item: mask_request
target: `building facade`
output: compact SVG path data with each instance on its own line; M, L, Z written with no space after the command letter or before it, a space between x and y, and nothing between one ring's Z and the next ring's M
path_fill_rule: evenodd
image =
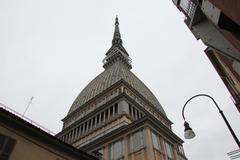
M115 25L115 29L112 42L112 45L106 54L106 57L103 61L104 70L83 89L73 103L67 115L63 120L63 128L61 132L56 135L61 140L89 153L97 156L101 159L108 160L142 160L146 159L151 160L186 160L182 145L183 141L176 135L172 131L171 127L172 123L167 117L161 105L153 94L142 81L135 76L131 71L131 59L128 53L122 44L122 40L120 35L118 18L116 16Z
M232 96L232 100L240 113L240 90L239 86L240 80L240 0L172 0L177 7L185 16L185 23L197 39L201 39L203 43L208 47L205 52L229 91Z
M94 156L90 155L85 152L75 148L69 144L65 143L54 136L45 131L46 130L41 129L39 125L33 124L31 120L26 121L22 115L18 114L10 108L3 108L0 102L0 160L99 160Z

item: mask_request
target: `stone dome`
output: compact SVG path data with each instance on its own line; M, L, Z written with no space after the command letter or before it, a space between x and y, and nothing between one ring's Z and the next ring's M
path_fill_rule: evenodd
M104 71L91 81L81 92L77 97L71 107L68 114L72 113L74 111L90 100L110 87L114 84L121 80L123 80L126 82L144 97L151 103L162 113L166 115L161 105L158 101L156 97L154 95L142 81L135 75L131 72L127 66L120 62L116 62L111 66Z
M154 95L142 81L129 70L132 68L131 64L131 60L129 57L129 55L125 49L122 44L122 41L119 29L119 24L117 16L116 18L115 25L115 29L111 48L107 51L106 56L106 57L103 61L105 70L90 82L81 92L77 97L71 107L68 113L68 115L77 109L81 107L86 103L116 83L122 80L129 84L132 87L140 94L144 97L155 107L162 113L166 115L161 105L158 101L156 97Z

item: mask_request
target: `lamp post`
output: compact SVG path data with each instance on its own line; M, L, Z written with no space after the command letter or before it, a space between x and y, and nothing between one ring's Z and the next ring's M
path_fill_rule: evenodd
M188 103L188 102L197 97L207 97L211 99L214 103L222 117L230 132L238 146L240 149L240 143L238 139L230 125L223 112L219 107L215 100L210 96L206 94L198 94L194 96L187 100L183 107L182 112L182 116L184 120L184 124L185 128L184 132L184 137L187 139L191 139L195 137L195 133L193 131L190 127L188 122L185 119L184 112L185 108Z

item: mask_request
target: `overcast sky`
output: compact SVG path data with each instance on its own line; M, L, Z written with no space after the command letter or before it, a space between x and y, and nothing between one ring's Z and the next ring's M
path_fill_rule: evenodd
M206 48L201 41L197 41L184 23L184 17L173 4L171 0L123 0L119 1L113 0L90 0L86 1L76 0L0 0L0 102L10 107L18 112L23 113L31 96L34 96L33 102L25 115L36 122L57 133L62 129L61 119L65 117L75 98L80 92L92 79L103 71L102 64L106 52L110 47L113 34L115 16L118 14L123 44L132 59L133 72L151 89L162 105L168 117L173 123L173 131L183 139L183 121L181 115L181 109L186 100L197 93L206 93L212 95L223 110L237 135L240 139L240 130L239 126L240 116L234 105L226 88L203 51ZM188 160L228 160L227 153L237 148L235 143L217 110L211 100L204 97L196 99L189 103L186 109L186 116L191 126L197 134L194 140L185 140L184 147Z

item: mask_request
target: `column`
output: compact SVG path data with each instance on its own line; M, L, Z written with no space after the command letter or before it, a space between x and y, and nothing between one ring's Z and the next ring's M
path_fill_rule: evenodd
M166 147L165 140L163 138L162 141L161 140L163 149L164 159L167 160L168 160L167 155Z
M89 130L88 128L89 132L92 128L92 119L89 119L89 125L88 123Z
M123 101L120 101L118 106L120 107L118 107L119 113L120 114L129 114L129 108L128 104L125 100L121 100Z
M178 153L177 154L178 146L176 145L172 145L172 147L174 159L179 160Z
M109 148L110 146L109 145L105 145L104 148L103 154L103 158L104 160L108 160L109 158L109 152L110 152Z
M145 133L146 137L145 136L146 140L145 143L146 141L146 147L148 160L154 160L155 159L153 147L152 138L151 131L149 127L145 127L147 128L144 128L144 130L146 134Z
M129 154L128 156L129 152L128 141L128 137L126 136L124 137L123 138L123 148L124 160L128 160L129 158Z
M86 124L86 129L85 133L87 133L89 129L88 126L89 121L86 121L85 126Z
M71 132L72 134L71 139L71 143L74 139L74 128Z
M78 127L77 126L74 130L74 136L73 140L76 140L77 138L78 131Z
M69 144L72 140L72 131L70 131L69 134Z
M65 136L65 142L68 143L68 132Z
M103 123L106 121L105 110L103 112Z
M77 138L78 137L79 138L81 134L82 130L81 127L81 123L79 126L79 130Z

